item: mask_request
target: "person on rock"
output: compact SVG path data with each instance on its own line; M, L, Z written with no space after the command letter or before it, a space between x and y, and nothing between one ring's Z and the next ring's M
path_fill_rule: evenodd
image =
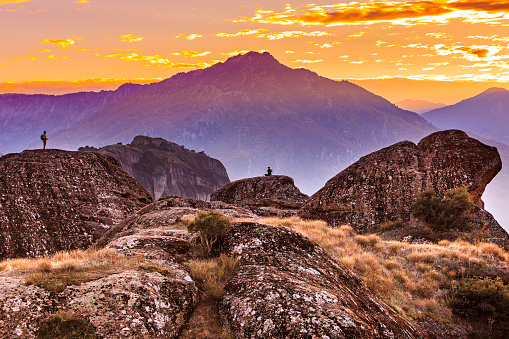
M46 135L46 131L44 131L40 138L41 138L41 139L43 142L43 149L44 151L46 147L47 139L48 139Z
M272 170L270 166L268 166L267 170L267 174L264 175L266 176L271 176L272 174Z

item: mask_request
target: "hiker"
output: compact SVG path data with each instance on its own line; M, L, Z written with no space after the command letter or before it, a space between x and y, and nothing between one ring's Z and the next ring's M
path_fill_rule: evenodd
M44 131L40 138L41 138L41 139L43 142L43 149L44 151L46 147L47 139L48 139L46 135L46 131Z
M264 175L266 176L271 176L272 174L272 170L270 166L268 166L267 170L267 174Z

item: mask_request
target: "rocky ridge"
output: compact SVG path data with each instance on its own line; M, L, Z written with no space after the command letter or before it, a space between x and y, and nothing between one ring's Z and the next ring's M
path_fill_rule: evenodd
M207 201L211 193L230 182L226 170L221 162L206 155L202 152L198 153L188 150L183 147L160 138L153 138L145 136L138 136L128 145L119 144L102 147L97 152L111 156L117 159L125 170L147 189L156 200L161 197L175 195L185 198L192 198Z
M421 192L432 188L439 193L455 188L466 187L477 209L476 214L486 215L483 227L488 229L493 236L507 238L507 234L485 210L481 198L486 186L501 169L502 163L496 148L486 145L458 130L449 130L431 134L420 141L417 145L409 141L404 141L370 154L364 157L328 181L326 185L311 197L299 212L302 217L326 220L329 224L337 226L344 224L349 224L359 231L366 231L381 226L384 222L398 220L411 221L411 207Z
M101 154L86 152L72 152L50 149L52 150L30 150L15 154L9 154L0 158L0 214L1 226L0 259L8 258L41 256L61 251L87 248L99 238L109 227L130 215L153 200L149 193L135 180L124 171L115 159Z

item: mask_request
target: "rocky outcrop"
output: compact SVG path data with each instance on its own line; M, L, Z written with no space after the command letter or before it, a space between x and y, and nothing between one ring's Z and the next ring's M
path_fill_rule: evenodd
M146 188L157 200L161 197L175 195L183 197L204 200L208 200L211 193L230 182L226 170L221 162L208 156L202 152L198 153L188 150L183 147L160 138L153 138L145 136L136 136L131 144L127 145L121 144L106 146L98 150L99 153L110 155L118 160L124 169Z
M9 154L0 158L0 214L1 226L0 259L19 257L28 257L41 256L59 251L87 248L101 236L109 227L130 215L153 200L149 193L137 182L123 170L115 159L101 154L86 152L72 152L57 150L31 150L16 154Z
M418 145L408 141L398 143L363 157L358 161L328 181L326 185L311 197L299 213L301 217L323 219L333 225L349 224L359 231L364 231L381 226L382 222L397 220L409 221L411 216L411 207L422 191L432 189L440 193L452 188L465 187L471 195L473 202L481 212L474 213L488 214L483 209L482 195L486 186L500 170L502 165L500 157L495 147L488 146L468 136L464 132L457 130L449 130L431 134L420 141ZM507 235L491 216L492 221L484 225L497 233ZM491 219L487 215L485 220Z
M129 270L78 285L68 286L63 292L50 292L34 285L26 286L24 277L14 274L0 274L0 337L27 339L37 338L38 322L60 311L70 312L89 322L94 328L95 334L104 339L131 338L175 338L190 313L198 303L198 289L183 267L167 267L167 276L157 272L148 272Z
M307 201L308 196L302 193L295 185L293 179L287 176L279 175L271 175L244 179L232 182L215 192L211 196L211 201L220 201L237 206L258 207L274 207L280 209L298 209Z
M225 295L220 302L220 314L224 322L228 324L237 338L417 338L421 338L418 328L400 316L370 292L365 284L345 267L338 263L318 246L294 231L283 227L276 227L252 223L238 223L225 243L233 255L240 256L240 268L225 287Z
M221 202L208 202L192 199L171 198L164 200L155 202L141 209L135 214L116 225L107 231L97 242L94 246L101 248L120 238L133 235L140 236L159 234L160 235L166 235L170 234L174 237L181 238L188 241L191 237L187 231L168 230L168 228L179 222L184 218L193 216L202 211L217 210L229 217L233 219L239 218L253 220L258 217L248 210Z

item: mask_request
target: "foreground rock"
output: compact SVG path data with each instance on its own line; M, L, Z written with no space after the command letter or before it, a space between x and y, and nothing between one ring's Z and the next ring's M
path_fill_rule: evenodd
M211 193L230 182L226 170L221 162L208 156L202 152L196 153L176 144L160 138L153 138L145 136L136 136L131 144L127 145L118 144L102 147L98 152L112 156L120 162L123 168L139 182L157 199L161 197L175 195L183 197L204 200L208 200Z
M265 208L271 208L283 210L295 210L300 208L309 197L302 193L295 185L293 179L287 176L279 175L273 175L271 176L263 176L244 179L232 182L215 192L211 196L211 201L221 201L229 204L261 210Z
M75 286L68 286L64 291L57 293L35 286L25 286L23 277L0 274L0 338L21 338L26 339L37 338L38 322L60 311L70 312L89 322L98 336L105 339L128 338L175 338L190 313L198 303L198 290L186 272L181 269L170 269L167 276L155 272L125 271Z
M100 154L85 152L72 152L57 150L31 150L16 154L9 154L0 158L0 214L1 226L0 259L19 257L29 257L40 256L65 250L88 248L95 241L112 225L118 222L153 200L149 193L124 170L114 158Z
M401 142L365 156L327 182L325 186L312 196L298 214L305 218L325 219L331 225L351 224L357 231L364 231L378 227L385 222L397 220L409 221L411 217L411 207L422 191L432 189L440 193L452 188L466 187L472 198L472 202L478 207L473 215L484 214L482 228L488 228L493 236L508 237L506 233L484 208L481 198L486 186L501 169L502 163L496 148L486 145L458 130L449 130L431 134L420 141L418 145L408 141Z
M400 316L370 292L365 284L345 267L338 263L318 246L290 229L251 223L239 223L226 241L226 245L233 254L240 257L240 269L225 287L225 295L220 304L220 314L238 338L421 338L418 328Z

